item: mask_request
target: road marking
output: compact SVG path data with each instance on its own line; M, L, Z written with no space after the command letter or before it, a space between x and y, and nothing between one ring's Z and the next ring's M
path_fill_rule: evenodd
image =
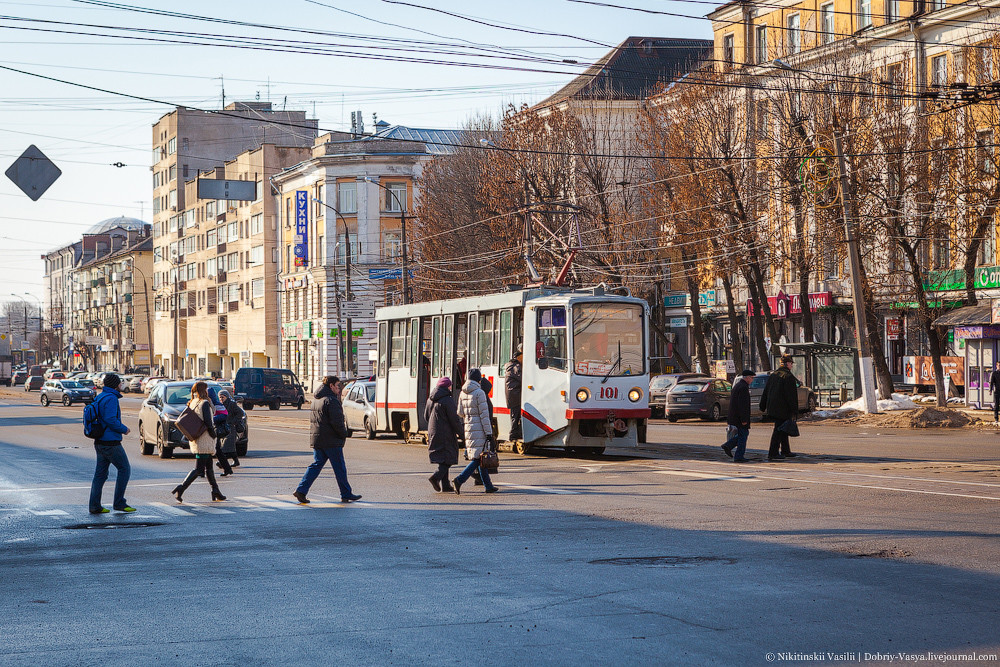
M290 502L276 500L272 500L266 497L252 496L247 496L243 497L239 497L236 499L257 504L266 507L285 510L293 510L298 509L298 504Z
M529 485L522 485L503 482L495 482L495 485L502 486L514 489L522 489L536 491L544 493L563 495L577 495L581 492L571 490Z
M69 516L69 513L62 510L55 509L53 510L35 510L29 508L29 511L38 516Z
M186 504L185 507L194 510L210 514L233 514L232 510L225 509L221 507L193 504Z
M160 502L154 502L148 503L168 513L179 516L195 516L195 513L180 508L175 506Z
M33 492L60 490L88 490L92 487L89 485L84 486L54 487L24 488L16 488L0 489L0 493ZM144 487L171 486L176 486L177 482L167 482L163 483L135 484L129 484L129 488Z
M724 481L747 482L757 482L761 480L754 477L740 476L742 477L726 476L721 476L717 474L704 473L681 470L658 470L657 473L662 474L673 475L687 477L692 477L707 481Z

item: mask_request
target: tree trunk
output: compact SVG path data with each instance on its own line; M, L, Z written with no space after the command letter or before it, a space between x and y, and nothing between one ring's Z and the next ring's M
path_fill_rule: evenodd
M691 306L695 343L695 348L698 360L701 366L701 373L710 374L708 353L705 334L698 297L699 297L699 291L697 283L694 278L689 276L686 280L691 301Z
M738 323L738 317L734 301L733 294L732 282L728 274L723 274L722 280L726 296L727 308L730 324L730 333L734 365L737 373L746 368L741 338L739 334Z
M796 265L798 275L802 322L804 342L815 342L813 318L809 298L809 279L811 273L805 248L805 224L803 207L799 188L795 187L793 191L792 205L797 239L795 243L795 256L794 261Z
M770 371L772 367L770 361L769 353L767 349L763 328L761 310L759 307L755 306L753 315L748 323L749 329L749 335L752 340L757 346L761 369L765 371ZM751 302L755 304L760 304L761 296L756 284L752 279L749 268L744 266L744 275L747 282L750 293Z
M876 376L879 398L885 400L891 399L893 384L890 370L888 366L881 336L875 334L879 329L879 317L875 310L875 301L873 291L870 286L865 268L862 261L859 270L862 288L868 307L863 315L866 319L869 336L869 342Z
M764 274L757 259L755 258L748 262L750 273L759 296L758 305L762 315L767 334L770 338L773 346L777 344L779 337L766 295L764 281Z

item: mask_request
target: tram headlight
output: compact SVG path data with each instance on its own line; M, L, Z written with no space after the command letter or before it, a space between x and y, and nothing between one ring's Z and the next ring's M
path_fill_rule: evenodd
M590 391L586 388L580 388L576 393L576 398L578 402L582 403L587 401L590 396Z
M643 393L641 389L637 387L633 387L628 393L628 397L630 401L634 403L639 401L642 397Z

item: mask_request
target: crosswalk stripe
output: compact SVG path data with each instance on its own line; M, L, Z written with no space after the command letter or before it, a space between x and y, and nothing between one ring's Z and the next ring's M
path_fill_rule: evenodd
M286 501L272 500L266 497L254 496L244 496L237 499L272 508L286 510L294 510L299 508L298 504Z
M521 489L537 491L544 493L564 495L579 495L578 491L539 486L512 484L514 483L499 482L495 482L495 485L516 489Z
M225 509L221 507L203 505L187 504L185 507L198 511L210 514L232 514L233 510Z
M723 481L746 482L759 482L759 478L743 476L742 477L730 476L725 476L714 474L710 474L678 470L660 470L656 473L662 474L680 476L694 478L709 481Z
M29 508L29 511L38 516L69 516L69 513L65 511L56 509L50 510L35 510Z
M178 516L194 516L195 513L180 508L175 506L160 502L154 502L149 503L154 506L170 514Z

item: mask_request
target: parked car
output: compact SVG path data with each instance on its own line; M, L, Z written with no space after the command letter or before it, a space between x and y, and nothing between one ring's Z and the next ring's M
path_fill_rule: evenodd
M27 377L24 383L25 391L27 392L41 389L45 382L45 378L41 375L34 375Z
M375 382L360 380L348 384L343 391L343 409L349 437L357 430L363 430L369 440L376 438Z
M184 410L191 395L191 390L196 380L166 381L158 383L143 402L140 409L137 433L139 438L140 450L143 455L151 455L156 451L160 458L172 458L175 448L190 449L189 441L175 426L176 419ZM244 422L241 436L237 441L237 456L245 456L248 449L248 428ZM213 401L218 404L219 385L212 381L205 381Z
M88 404L96 398L96 392L90 388L72 380L60 379L48 379L41 388L40 402L43 406L47 406L51 403L56 402L61 403L65 406L70 406L74 403L81 403Z
M266 405L272 410L278 410L282 404L293 405L300 410L305 401L303 388L294 373L288 369L268 368L239 368L234 379L235 396L242 404L245 410L251 410L256 406Z
M69 376L63 371L59 370L49 370L45 372L44 376L47 380L50 379L65 379Z
M96 386L93 381L88 379L84 377L73 379L73 381L77 382L81 385L87 388L92 390L96 396L97 390Z
M160 376L155 376L146 379L142 385L142 389L144 393L150 393L155 386L161 382L166 381L171 381L171 378L164 377Z
M650 380L649 391L649 405L651 412L651 417L661 417L665 417L666 396L670 389L680 380L691 378L708 377L704 374L700 373L676 373L653 376Z
M729 381L713 378L692 378L678 381L667 394L666 415L669 422L676 422L679 417L698 417L712 421L718 421L728 415L731 387Z
M27 371L23 370L18 370L13 373L12 378L12 386L18 386L24 384L24 383L28 376Z
M751 417L760 419L762 416L759 405L769 373L758 373L753 379L750 384L751 406ZM809 387L803 386L799 381L798 392L798 410L801 412L810 412L816 409L818 404L816 395Z
M144 377L140 375L134 375L130 376L128 384L128 391L132 393L142 393L142 384ZM123 385L125 384L123 380Z

